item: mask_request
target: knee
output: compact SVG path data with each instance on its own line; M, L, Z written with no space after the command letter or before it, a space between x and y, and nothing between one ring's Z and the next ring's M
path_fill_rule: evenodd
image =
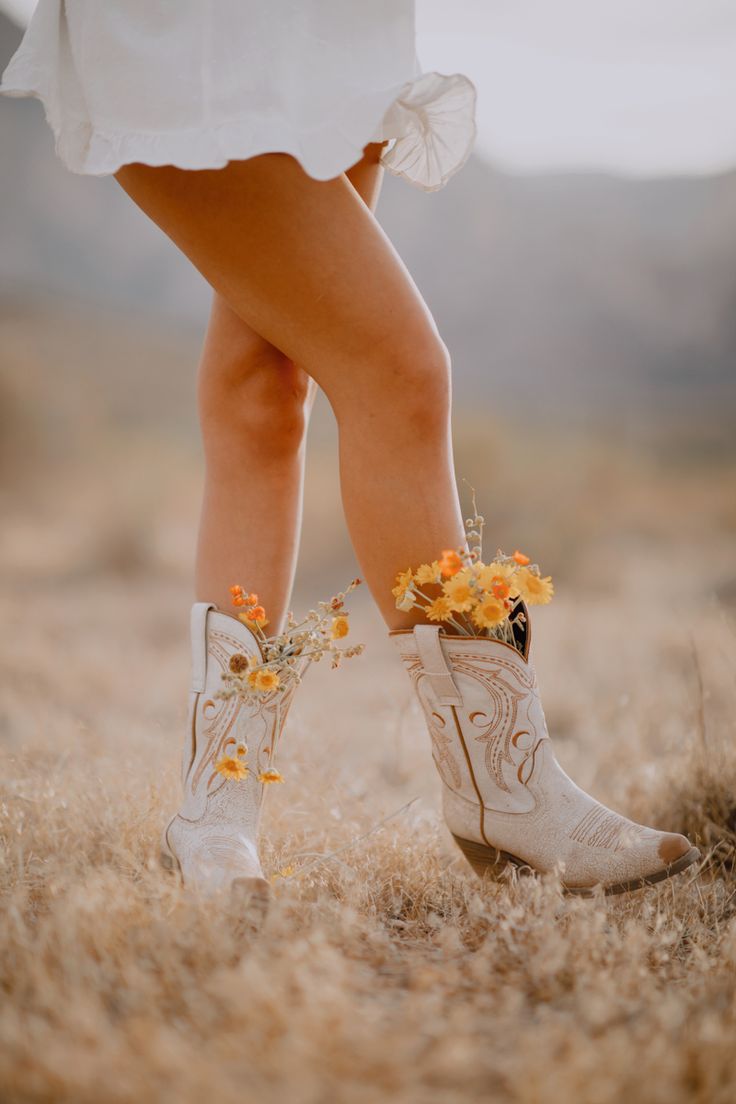
M400 420L405 432L428 438L446 434L449 422L451 401L451 366L447 348L437 335L431 333L404 337L393 344L384 371L387 382L386 391L391 400L391 408Z
M232 455L234 450L257 453L260 461L277 460L293 456L302 445L307 426L309 399L309 376L276 349L268 348L257 352L233 350L229 356L219 359L215 371L204 364L200 374L199 391L200 420L206 449L210 457L222 454Z

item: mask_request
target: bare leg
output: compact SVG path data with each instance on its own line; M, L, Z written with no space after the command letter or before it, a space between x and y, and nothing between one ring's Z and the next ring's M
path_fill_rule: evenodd
M274 154L232 163L223 170L188 172L169 167L126 166L116 175L127 192L191 259L238 316L322 385L335 412L340 430L341 479L348 524L363 572L389 626L410 624L411 618L396 612L390 592L395 572L463 542L463 531L452 467L449 425L450 387L447 354L428 311L411 278L374 218L344 177L322 183L310 179L290 156Z
M269 613L271 631L277 631L285 613L293 581L300 531L306 427L317 387L310 377L255 331L215 292L199 370L198 387L200 418L206 461L206 475L197 553L196 594L198 601L212 601L224 609L230 608L229 586L237 581L256 591ZM367 205L375 209L381 184L380 145L369 145L362 159L345 175Z

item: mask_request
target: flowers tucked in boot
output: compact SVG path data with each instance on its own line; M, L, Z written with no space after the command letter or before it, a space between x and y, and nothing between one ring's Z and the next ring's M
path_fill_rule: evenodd
M439 561L399 574L394 592L399 609L422 609L430 623L392 633L422 707L432 742L434 762L441 777L445 822L476 873L499 873L509 865L540 872L559 870L566 890L586 895L599 885L608 893L624 892L672 876L699 859L699 853L684 836L643 827L608 809L576 786L558 764L550 741L529 651L530 629L526 604L546 604L553 596L553 585L524 554L502 555L486 566L481 558L482 517L468 521L469 539L478 542L468 551L445 551Z
M348 614L344 607L345 597L360 581L355 579L346 590L297 623L290 613L286 631L274 637L266 636L267 615L255 596L234 585L231 591L238 617L222 612L209 603L195 603L191 613L192 677L188 731L182 762L183 801L162 835L162 862L205 895L236 886L265 897L268 888L259 857L257 837L265 787L285 781L274 763L275 752L293 696L309 663L328 654L336 668L343 658L361 654L362 645L340 646L335 642L348 634Z

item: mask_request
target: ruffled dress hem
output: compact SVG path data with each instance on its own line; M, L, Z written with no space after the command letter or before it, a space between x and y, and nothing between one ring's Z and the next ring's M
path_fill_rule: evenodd
M371 142L390 142L380 158L387 171L428 192L439 190L468 161L475 138L475 85L465 76L426 72L409 81L348 102L339 117L326 120L313 129L297 128L285 117L276 115L241 117L186 129L159 131L108 130L66 109L56 112L47 79L19 53L4 74L0 92L13 97L31 97L40 100L54 137L57 155L72 172L103 177L114 173L125 164L169 165L188 170L219 169L230 162L268 153L284 153L296 158L310 177L321 181L336 177L360 160L364 147Z

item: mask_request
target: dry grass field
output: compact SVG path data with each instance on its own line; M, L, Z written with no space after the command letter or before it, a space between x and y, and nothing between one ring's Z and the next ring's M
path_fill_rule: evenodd
M1 775L0 1100L11 1102L240 1104L497 1101L518 1104L731 1104L736 1094L736 757L733 612L736 601L734 455L689 433L645 446L581 432L542 438L525 427L461 425L457 467L475 483L498 543L526 545L558 579L558 597L534 621L536 659L546 710L562 762L580 783L629 814L695 836L705 855L703 866L646 892L612 899L566 899L552 880L481 884L464 864L438 819L438 788L418 712L366 595L356 604L352 633L367 642L366 654L336 672L314 667L289 719L280 765L288 783L269 795L264 854L273 882L273 905L259 933L244 929L226 902L203 904L184 891L157 864L157 835L177 796L179 748L186 703L188 581L200 470L190 438L120 415L71 416L70 400L35 382L31 342L23 371L8 383L15 411L3 482ZM332 442L317 435L307 496L305 557L295 608L325 596L353 574L337 512Z

